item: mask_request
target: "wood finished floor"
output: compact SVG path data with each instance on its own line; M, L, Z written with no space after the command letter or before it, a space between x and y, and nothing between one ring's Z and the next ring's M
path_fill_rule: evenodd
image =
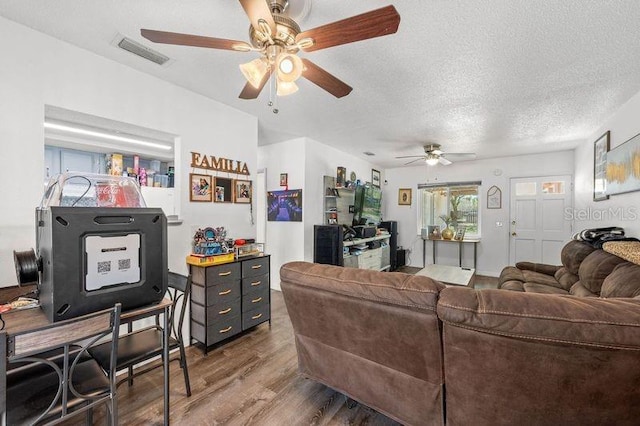
M292 328L281 292L272 290L272 325L262 324L250 332L222 346L212 350L205 356L200 347L192 346L186 349L193 396L186 398L182 373L177 362L171 362L171 424L180 425L399 425L387 417L361 404L349 410L343 395L314 381L302 378L297 373L297 360ZM118 387L119 423L125 425L161 425L163 420L162 368L136 378L132 388L125 383ZM94 416L94 424L104 424L104 414L101 409Z
M171 423L179 425L399 425L394 421L360 403L350 410L343 395L311 380L304 379L297 374L297 361L292 328L281 293L272 290L272 325L263 324L246 334L212 350L205 356L200 347L192 346L186 349L192 388L192 397L186 398L182 373L177 362L171 362ZM120 425L161 425L163 420L162 379L162 369L157 370L135 379L134 386L120 385L118 398ZM480 277L481 286L494 287L498 279L489 277ZM104 424L104 414L98 411L94 418L96 424ZM417 271L405 270L410 274Z

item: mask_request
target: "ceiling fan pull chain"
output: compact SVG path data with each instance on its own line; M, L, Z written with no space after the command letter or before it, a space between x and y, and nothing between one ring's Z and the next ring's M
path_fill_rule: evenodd
M279 113L278 105L277 86L277 75L274 73L270 80L270 99L269 106L273 107L272 111L275 115Z

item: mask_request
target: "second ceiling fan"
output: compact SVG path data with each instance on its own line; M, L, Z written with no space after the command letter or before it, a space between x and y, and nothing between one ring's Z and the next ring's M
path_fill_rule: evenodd
M407 165L420 161L424 161L428 165L432 166L437 164L441 164L445 166L452 164L452 162L447 157L460 161L468 160L472 160L476 158L476 153L446 153L440 149L442 147L438 144L433 143L423 146L425 154L420 155L394 157L400 159L416 158L404 164Z
M260 53L260 57L239 66L247 81L239 97L243 99L256 99L274 72L276 76L277 95L282 96L294 93L299 89L295 82L300 76L307 79L338 98L348 95L352 91L351 87L317 65L305 58L298 57L297 51L312 52L317 50L396 33L401 18L394 6L389 6L328 24L303 32L295 21L285 14L290 0L239 0L251 23L249 32L251 44L241 41L145 29L141 29L141 35L152 42L247 52L254 51Z

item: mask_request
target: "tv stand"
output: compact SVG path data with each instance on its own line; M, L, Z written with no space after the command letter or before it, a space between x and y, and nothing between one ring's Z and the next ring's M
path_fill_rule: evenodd
M390 234L382 234L369 238L364 238L360 239L356 238L347 241L343 241L343 228L339 225L316 225L314 228L314 262L354 268L375 270L382 271L391 269L389 240L391 236ZM366 245L360 251L356 248L361 245Z

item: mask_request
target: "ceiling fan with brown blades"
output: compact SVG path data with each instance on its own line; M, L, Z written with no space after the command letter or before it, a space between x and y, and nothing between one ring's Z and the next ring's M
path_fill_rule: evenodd
M285 96L296 92L298 88L295 82L301 76L305 78L338 98L348 95L352 91L351 87L309 60L298 56L298 51L309 52L395 33L399 27L400 17L394 6L389 6L328 24L303 32L296 22L285 14L289 5L289 0L239 0L251 23L249 31L250 43L233 40L145 29L141 29L141 35L152 42L246 52L254 51L261 53L260 57L239 66L247 82L239 97L243 99L256 99L272 75L276 74L275 83L278 96Z
M404 164L405 165L411 164L419 161L423 161L428 165L432 165L441 164L445 166L452 164L449 158L459 161L472 160L476 158L476 153L446 153L441 150L441 146L438 144L432 143L426 145L423 147L425 154L421 155L406 156L394 157L398 159L416 158Z

